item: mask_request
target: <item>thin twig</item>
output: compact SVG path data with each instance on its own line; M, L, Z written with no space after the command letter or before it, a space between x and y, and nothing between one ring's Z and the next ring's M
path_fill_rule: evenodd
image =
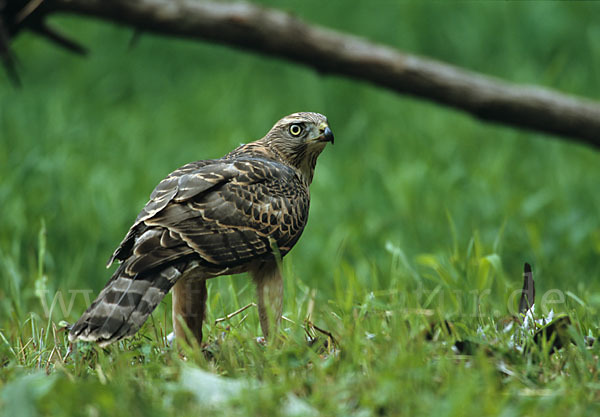
M20 343L22 346L19 352L19 353L23 358L23 362L24 364L27 360L25 353L26 348L33 342L33 337L29 339L29 340L24 346L21 340L21 343Z
M222 318L219 318L215 320L215 324L231 319L231 318L240 313L251 307L256 307L256 303L251 303L229 314Z
M52 358L55 352L57 352L57 346L54 346L46 362L45 370L46 374L50 374L50 367Z
M317 331L326 336L329 343L328 348L330 351L335 349L339 346L335 338L332 333L326 330L322 329L318 327L308 319L306 319L304 329L310 339L316 339L316 336L312 335L309 330Z

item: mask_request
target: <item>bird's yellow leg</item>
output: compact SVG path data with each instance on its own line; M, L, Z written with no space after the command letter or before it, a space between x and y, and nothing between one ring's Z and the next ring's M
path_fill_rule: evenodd
M283 307L283 282L281 272L276 261L262 263L250 273L257 287L258 305L259 319L263 335L267 340L277 334L281 319Z
M200 346L202 341L202 325L204 317L207 296L206 283L206 279L190 279L180 279L172 289L172 315L174 332L176 338L186 340L189 344L191 341L187 339L185 329L181 322L183 321Z

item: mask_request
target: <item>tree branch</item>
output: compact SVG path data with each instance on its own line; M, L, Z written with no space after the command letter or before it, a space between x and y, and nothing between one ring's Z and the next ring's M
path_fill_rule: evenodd
M567 136L600 148L600 103L570 96L539 87L513 84L440 62L403 53L389 47L373 43L361 38L307 23L287 13L243 3L200 2L192 0L45 0L42 13L65 12L87 15L131 26L140 30L181 37L205 39L288 59L313 68L321 72L342 75L369 82L398 92L423 98L463 110L481 119L557 135Z

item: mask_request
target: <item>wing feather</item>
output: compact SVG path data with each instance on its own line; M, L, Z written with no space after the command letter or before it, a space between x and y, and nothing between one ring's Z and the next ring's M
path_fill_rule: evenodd
M233 160L221 159L186 165L168 176L154 190L148 203L111 259L128 260L128 274L140 273L195 253L206 266L220 269L236 267L271 254L270 237L276 242L282 255L286 254L299 238L305 226L308 212L308 189L293 169L277 162L260 158L240 158Z

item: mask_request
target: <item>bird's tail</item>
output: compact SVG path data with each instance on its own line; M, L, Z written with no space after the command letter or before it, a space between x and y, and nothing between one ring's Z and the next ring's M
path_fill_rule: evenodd
M74 324L69 333L69 341L73 342L79 340L96 342L102 347L136 333L169 290L183 274L187 265L185 261L158 268L143 274L131 275L127 273L127 260L121 264L105 287L79 320Z

